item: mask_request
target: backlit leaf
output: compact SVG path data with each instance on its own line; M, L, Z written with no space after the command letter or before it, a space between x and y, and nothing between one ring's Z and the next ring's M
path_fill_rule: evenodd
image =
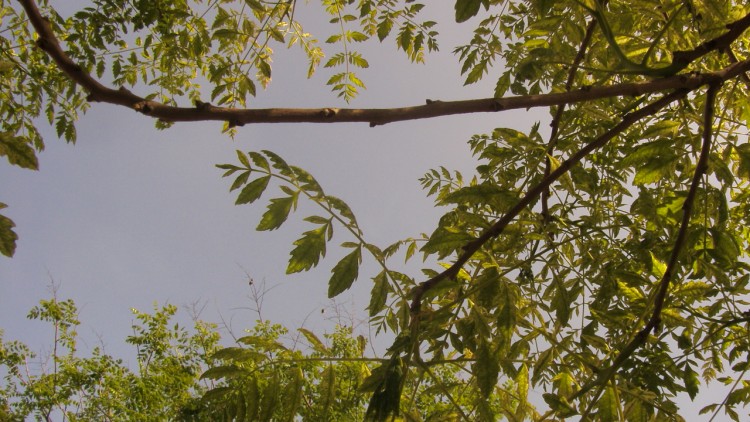
M328 297L332 298L349 289L358 276L359 267L361 262L361 248L356 248L335 265L332 271L332 276L329 282Z

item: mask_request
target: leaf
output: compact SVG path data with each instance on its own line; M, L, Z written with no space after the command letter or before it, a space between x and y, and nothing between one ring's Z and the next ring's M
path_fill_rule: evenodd
M266 189L271 178L271 176L269 175L254 180L245 186L240 193L235 203L237 205L252 203L253 202L260 198L265 189Z
M0 156L6 156L10 164L28 169L38 170L38 160L35 154L34 148L22 137L15 137L8 133L0 133Z
M333 365L329 364L323 372L321 383L321 388L324 394L322 398L323 402L323 410L324 416L327 416L330 409L334 404L336 393L336 374ZM327 417L323 419L328 421Z
M313 348L313 349L322 354L327 355L329 352L328 348L324 345L320 339L312 332L304 328L299 328L298 331L303 334Z
M572 406L563 398L551 393L544 393L543 396L544 401L549 405L551 409L555 411L558 415L564 418L570 417L578 414L578 411Z
M459 232L451 231L440 227L434 231L426 243L421 249L424 253L434 253L438 254L438 259L441 259L453 252L459 250L475 239L475 238L464 232Z
M18 236L12 228L16 226L13 221L0 213L0 252L7 257L13 257L16 247L16 241L18 240ZM4 209L8 206L4 203L0 203L0 209Z
M332 208L339 212L340 216L348 220L350 227L361 233L358 226L355 215L347 204L342 200L336 197L330 195L326 195L325 199Z
M329 282L328 297L332 298L349 289L358 276L358 272L361 261L361 249L359 247L355 249L336 264L332 271L333 274Z
M483 0L456 0L455 7L455 19L457 23L461 23L466 21L474 16L478 14L481 5Z
M697 372L694 371L690 365L686 365L683 374L683 381L685 385L685 388L692 401L694 400L699 390L700 384L700 380Z
M256 152L249 152L248 154L255 165L269 172L270 172L270 167L267 159L260 154Z
M274 414L278 407L280 399L279 395L280 389L280 381L277 373L274 373L269 382L265 387L262 392L259 409L259 413L258 421L265 422L270 422L272 419Z
M297 366L289 369L289 376L292 380L287 385L284 395L284 404L283 406L288 417L287 422L294 422L296 416L303 399L304 375L301 368Z
M725 231L714 228L710 228L709 231L713 241L714 247L708 251L712 258L714 258L719 265L724 268L729 268L735 263L740 253L739 247L734 237Z
M370 317L372 317L379 313L385 306L390 288L385 271L383 269L378 275L373 278L373 285L370 300L368 307Z
M210 368L203 373L200 378L203 379L212 379L216 380L220 379L233 377L241 375L243 372L241 368L235 365L228 365L224 366L218 366Z
M251 173L250 170L247 170L242 172L239 176L238 175L230 188L230 192L231 192L237 189L246 183Z
M475 362L473 365L473 372L477 379L477 384L481 392L485 399L489 397L492 393L498 381L500 367L497 353L487 341L481 341L475 354Z
M618 415L618 403L615 391L611 386L608 386L597 403L597 420L605 422L613 422L619 420Z
M294 173L289 165L279 156L271 151L267 150L263 150L262 153L266 155L270 160L274 168L275 168L283 175L289 177L294 177Z
M237 155L240 162L242 164L248 169L251 169L250 161L248 159L247 155L246 155L241 151L240 150L236 150Z
M286 220L292 208L294 207L296 200L295 195L283 198L277 198L271 199L266 211L263 215L260 222L256 228L256 230L263 231L274 230L280 227Z
M494 92L494 98L500 98L504 96L510 86L510 71L505 71L498 80Z
M295 247L290 254L290 258L286 273L290 274L308 270L317 265L321 257L326 255L326 234L328 225L324 224L315 229L305 232L302 237L294 242Z

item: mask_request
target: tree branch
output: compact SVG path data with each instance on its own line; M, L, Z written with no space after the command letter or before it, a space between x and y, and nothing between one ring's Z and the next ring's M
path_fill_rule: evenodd
M415 287L412 292L413 296L411 307L412 314L416 315L420 312L422 295L443 280L455 277L463 266L484 244L501 234L504 230L515 218L524 209L554 182L566 173L583 159L595 150L605 145L612 139L641 119L653 114L667 105L687 95L689 90L682 89L670 93L648 105L624 116L621 122L588 144L562 163L553 171L524 195L511 209L480 236L463 247L463 251L454 264L443 272Z
M693 90L718 78L725 80L750 70L750 59L737 63L717 72L698 74L685 74L648 81L587 88L569 92L499 98L490 98L455 101L428 101L426 105L379 109L317 108L290 108L244 109L214 106L208 103L197 102L195 107L176 107L143 98L125 88L113 89L103 85L70 58L62 48L49 23L41 14L34 0L18 0L26 12L38 35L37 45L46 52L64 73L89 93L88 100L92 102L103 102L127 107L148 116L168 122L215 121L229 122L231 126L260 123L323 123L368 122L371 127L394 122L438 117L451 115L501 111L537 107L547 107L621 96L636 96L674 90ZM692 60L710 52L727 46L750 26L750 15L728 25L728 32L688 52L675 52L683 60Z

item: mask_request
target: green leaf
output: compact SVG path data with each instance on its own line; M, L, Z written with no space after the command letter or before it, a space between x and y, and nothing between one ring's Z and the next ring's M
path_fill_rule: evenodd
M1 214L0 215L0 253L8 257L13 257L16 247L16 241L19 239L13 228L15 226L14 222L10 219ZM4 209L8 206L4 203L0 203L0 209Z
M10 164L28 169L38 170L38 161L33 147L22 137L15 137L8 133L0 133L0 156L6 156Z
M476 361L473 365L473 372L477 379L477 383L484 398L488 398L493 391L498 381L500 367L496 352L487 341L482 341L478 347L475 356Z
M350 227L361 233L357 223L356 218L354 214L348 205L342 200L336 197L330 195L326 195L325 199L331 207L335 210L339 212L340 216L349 221Z
M439 228L435 230L426 243L421 249L424 253L434 253L438 254L438 259L441 259L453 252L461 249L471 241L473 241L475 238L464 232L457 232L445 229L446 228Z
M262 153L266 155L270 159L273 166L275 168L283 175L289 177L294 177L294 173L289 165L279 156L271 151L263 150Z
M295 206L296 200L295 195L283 198L277 198L271 199L266 211L263 215L259 224L256 228L256 230L263 231L274 230L280 227L286 220L292 208Z
M327 355L329 352L329 350L315 334L308 330L304 328L299 328L298 331L303 334L313 348L313 349L322 354Z
M245 186L240 193L235 203L236 205L252 203L253 202L260 198L265 189L266 189L271 178L271 176L269 175L254 180Z
M739 158L737 168L737 172L739 176L746 180L750 179L750 143L744 143L735 147L735 149Z
M237 155L240 162L242 164L248 169L251 169L250 161L248 159L247 155L241 151L240 150L236 150Z
M480 7L482 3L482 0L457 0L455 4L455 19L457 23L465 22L469 19L478 14Z
M563 398L551 393L544 393L543 396L544 401L549 405L551 409L555 411L558 415L564 418L570 417L578 414L578 411L572 406Z
M288 417L287 421L292 422L296 420L295 418L302 401L304 393L303 389L304 385L304 375L301 368L297 366L289 369L289 374L288 375L291 380L287 385L284 395L284 404L283 406Z
M725 231L714 228L710 228L709 231L713 241L714 247L709 250L709 254L715 259L718 264L724 268L729 268L735 263L740 253L739 247L734 237Z
M605 422L613 422L619 420L618 415L618 402L614 388L608 386L597 403L597 420Z
M690 365L686 365L683 374L683 381L685 385L685 388L691 399L694 400L699 390L700 385L700 381L698 373L694 371Z
M322 375L321 386L323 393L322 399L324 420L329 420L328 413L334 404L336 393L336 373L333 365L329 364L324 370Z
M256 152L249 152L248 154L255 165L267 171L268 172L270 172L270 167L267 159L260 154Z
M329 282L328 297L332 298L349 289L358 276L358 272L361 261L361 248L356 248L335 265L332 271L332 276Z
M370 317L372 317L379 313L385 306L390 288L385 270L383 270L378 275L373 278L373 285L370 300L368 307Z
M504 96L510 86L510 72L506 70L497 81L494 93L494 98L500 98Z
M220 366L212 367L207 370L201 375L201 379L212 379L216 380L220 379L233 377L241 375L244 371L239 367L235 365L229 365L225 366Z
M290 258L286 273L290 274L308 270L317 265L321 257L326 255L326 233L329 225L322 225L315 229L305 232L302 237L294 242L295 247L290 254Z
M238 175L230 188L230 192L231 192L237 189L246 183L249 178L251 171L247 170L242 172L239 176Z

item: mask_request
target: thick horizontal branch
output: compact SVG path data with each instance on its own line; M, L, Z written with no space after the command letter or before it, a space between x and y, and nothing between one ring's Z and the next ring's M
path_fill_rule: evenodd
M168 122L211 121L229 122L233 126L260 123L323 123L366 122L373 126L402 121L431 118L452 115L491 112L538 107L547 107L621 96L635 96L675 90L692 90L708 84L712 81L729 79L750 70L750 60L738 62L720 71L701 74L686 74L637 83L628 83L609 86L593 87L568 92L498 98L491 98L456 101L429 101L424 105L405 107L369 109L335 108L289 108L243 109L216 106L201 102L194 107L176 107L145 99L124 88L115 89L104 86L70 58L62 48L49 23L41 14L33 0L18 0L27 13L30 21L39 35L38 44L73 81L89 92L88 100L94 102L104 102L128 107L145 115ZM703 44L692 53L682 52L682 59L688 60L727 45L744 31L750 24L750 15L728 26L729 31L715 40Z

